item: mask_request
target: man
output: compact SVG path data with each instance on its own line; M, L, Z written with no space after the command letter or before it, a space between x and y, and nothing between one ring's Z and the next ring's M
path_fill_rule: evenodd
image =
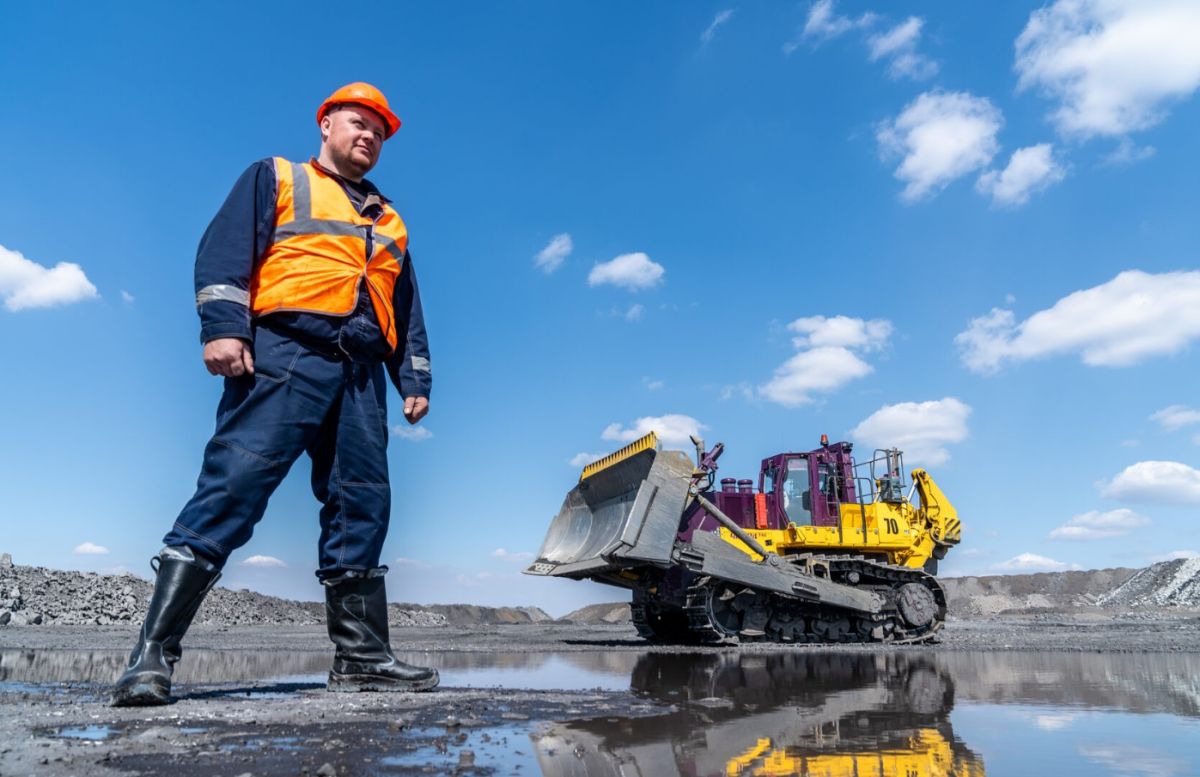
M180 641L231 553L249 540L272 494L301 452L311 456L313 492L321 503L318 577L325 587L328 631L336 649L328 690L426 690L438 685L437 671L398 662L390 650L381 552L390 514L385 372L402 396L405 420L414 425L428 413L431 376L424 322L404 224L388 200L364 177L377 163L383 143L401 126L383 94L367 83L354 83L336 90L317 110L322 145L318 157L300 165L278 157L253 164L240 178L201 240L196 263L197 308L201 319L204 363L210 373L226 378L214 435L206 448L196 492L163 540L166 546L152 562L157 579L140 637L113 695L114 706L166 704L173 668L181 654Z

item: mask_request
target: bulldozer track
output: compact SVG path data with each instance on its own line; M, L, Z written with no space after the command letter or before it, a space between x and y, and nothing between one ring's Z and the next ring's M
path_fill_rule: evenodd
M915 644L932 640L944 623L946 609L945 592L935 578L920 570L891 565L851 555L792 556L788 561L827 575L834 582L873 589L884 595L888 603L882 612L873 616L762 591L707 576L698 576L688 585L682 612L690 642L715 643L737 638L739 642L818 643L866 643ZM681 635L677 617L672 621L672 636L655 630L657 624L647 616L646 606L638 607L635 596L634 623L642 637L662 642Z

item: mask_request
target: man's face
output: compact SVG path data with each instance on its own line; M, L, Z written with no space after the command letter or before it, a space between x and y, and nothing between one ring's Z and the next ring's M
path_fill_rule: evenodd
M381 118L372 111L352 104L348 104L333 109L323 118L321 126L324 145L329 152L330 157L341 172L360 178L372 169L378 161L384 139L385 126Z

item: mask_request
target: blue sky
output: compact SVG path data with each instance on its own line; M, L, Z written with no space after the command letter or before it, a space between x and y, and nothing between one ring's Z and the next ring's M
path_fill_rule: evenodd
M554 613L622 596L615 588L519 576L585 459L615 449L644 429L725 441L722 476L753 477L768 454L814 447L820 436L905 448L910 465L926 465L961 511L965 540L942 567L948 575L1127 566L1200 551L1200 400L1195 389L1200 318L1197 199L1200 176L1200 10L1190 1L953 4L844 2L765 4L645 3L381 4L372 19L330 18L328 5L8 4L0 14L0 141L8 150L0 196L0 349L6 355L0 548L25 565L141 572L193 487L221 388L202 368L191 276L196 242L237 176L251 161L275 154L301 160L318 151L314 112L324 96L346 81L370 80L384 90L404 122L371 175L407 220L430 328L436 386L424 438L392 437L394 517L385 552L394 600L539 605ZM315 599L316 509L302 460L277 494L251 542L230 560L225 584Z

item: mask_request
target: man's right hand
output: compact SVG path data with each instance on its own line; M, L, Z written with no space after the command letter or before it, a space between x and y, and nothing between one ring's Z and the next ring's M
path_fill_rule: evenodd
M236 338L219 338L210 341L205 344L203 352L203 359L206 367L211 374L227 377L234 377L254 373L253 358L249 345L243 340Z

